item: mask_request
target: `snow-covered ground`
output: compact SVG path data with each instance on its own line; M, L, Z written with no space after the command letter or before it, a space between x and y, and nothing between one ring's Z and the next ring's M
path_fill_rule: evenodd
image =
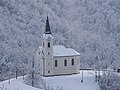
M82 75L80 71L80 74L76 74L72 75L61 76L47 77L44 78L45 80L48 84L49 85L55 87L56 89L58 85L58 87L63 87L64 89L65 90L100 90L98 84L95 82L93 81L95 81L94 76L95 78L94 71L83 71L83 77L84 75L83 80L84 80L82 84L81 81L81 79Z
M0 83L0 90L40 90L40 89L35 88L31 86L25 85L23 82L23 81L22 77L17 78L19 79L12 79L10 80L10 84L8 83L9 81L8 80L1 82ZM3 88L4 89L2 89L2 88Z
M61 87L63 87L64 90L99 90L99 87L97 83L93 81L95 80L94 77L94 71L83 71L84 79L83 83L81 83L81 71L80 74L69 75L61 76L45 77L44 78L48 85L53 86L51 87L57 88L58 85L59 89ZM18 90L16 89L21 90L39 90L41 89L34 88L30 86L24 84L22 78L22 77L17 78L19 79L12 79L10 84L8 84L8 81L0 82L0 87L2 87L4 84L4 88L3 90L5 90L6 87L6 90ZM3 89L0 89L1 90Z

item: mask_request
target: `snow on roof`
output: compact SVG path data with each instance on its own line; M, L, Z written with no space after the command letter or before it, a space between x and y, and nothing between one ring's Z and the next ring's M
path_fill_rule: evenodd
M43 38L46 39L50 38L50 36L53 40L54 37L50 34L43 34Z
M61 45L56 45L58 46L53 46L53 56L57 57L58 56L76 56L81 54L79 53L73 49L71 48L66 48L65 46ZM42 46L39 46L40 52L42 50Z
M80 53L78 53L78 52L71 48L67 48L61 45L57 45L59 46L53 46L53 56L71 56L80 55Z

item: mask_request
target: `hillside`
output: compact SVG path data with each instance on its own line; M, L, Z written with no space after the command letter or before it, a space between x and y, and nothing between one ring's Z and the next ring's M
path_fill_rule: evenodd
M7 69L7 65L12 62L12 67L15 67L17 63L20 67L23 63L25 64L32 60L35 53L35 51L41 43L41 35L43 34L45 27L45 21L48 14L50 22L52 32L54 37L55 37L54 44L62 44L66 46L67 47L71 47L81 53L81 67L86 68L112 68L116 68L120 66L120 42L120 5L119 7L120 1L118 0L31 0L0 0L0 69L2 73L2 75L8 73L6 73ZM6 76L8 75L3 75Z
M41 89L35 88L31 86L25 85L23 82L22 77L20 77L16 80L17 79L12 79L10 80L10 84L8 83L9 81L7 80L3 82L0 82L0 89L3 90L43 90Z

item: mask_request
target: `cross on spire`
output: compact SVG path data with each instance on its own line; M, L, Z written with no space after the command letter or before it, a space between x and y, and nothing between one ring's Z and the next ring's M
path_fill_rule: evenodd
M49 22L48 16L47 16L45 29L45 34L51 34L51 32Z

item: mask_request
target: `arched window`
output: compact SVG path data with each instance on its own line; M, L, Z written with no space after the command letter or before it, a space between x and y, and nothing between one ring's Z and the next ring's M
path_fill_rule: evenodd
M71 63L72 63L73 66L74 64L74 60L73 58Z
M65 58L64 62L64 66L67 66L67 60Z
M55 67L59 66L57 64L57 60L55 60Z
M48 55L50 55L50 52L48 52Z
M79 63L79 59L77 59L77 65L79 65L80 61Z
M48 43L48 48L50 48L50 43Z
M43 43L43 48L44 46L44 41Z
M47 72L50 73L50 71Z

